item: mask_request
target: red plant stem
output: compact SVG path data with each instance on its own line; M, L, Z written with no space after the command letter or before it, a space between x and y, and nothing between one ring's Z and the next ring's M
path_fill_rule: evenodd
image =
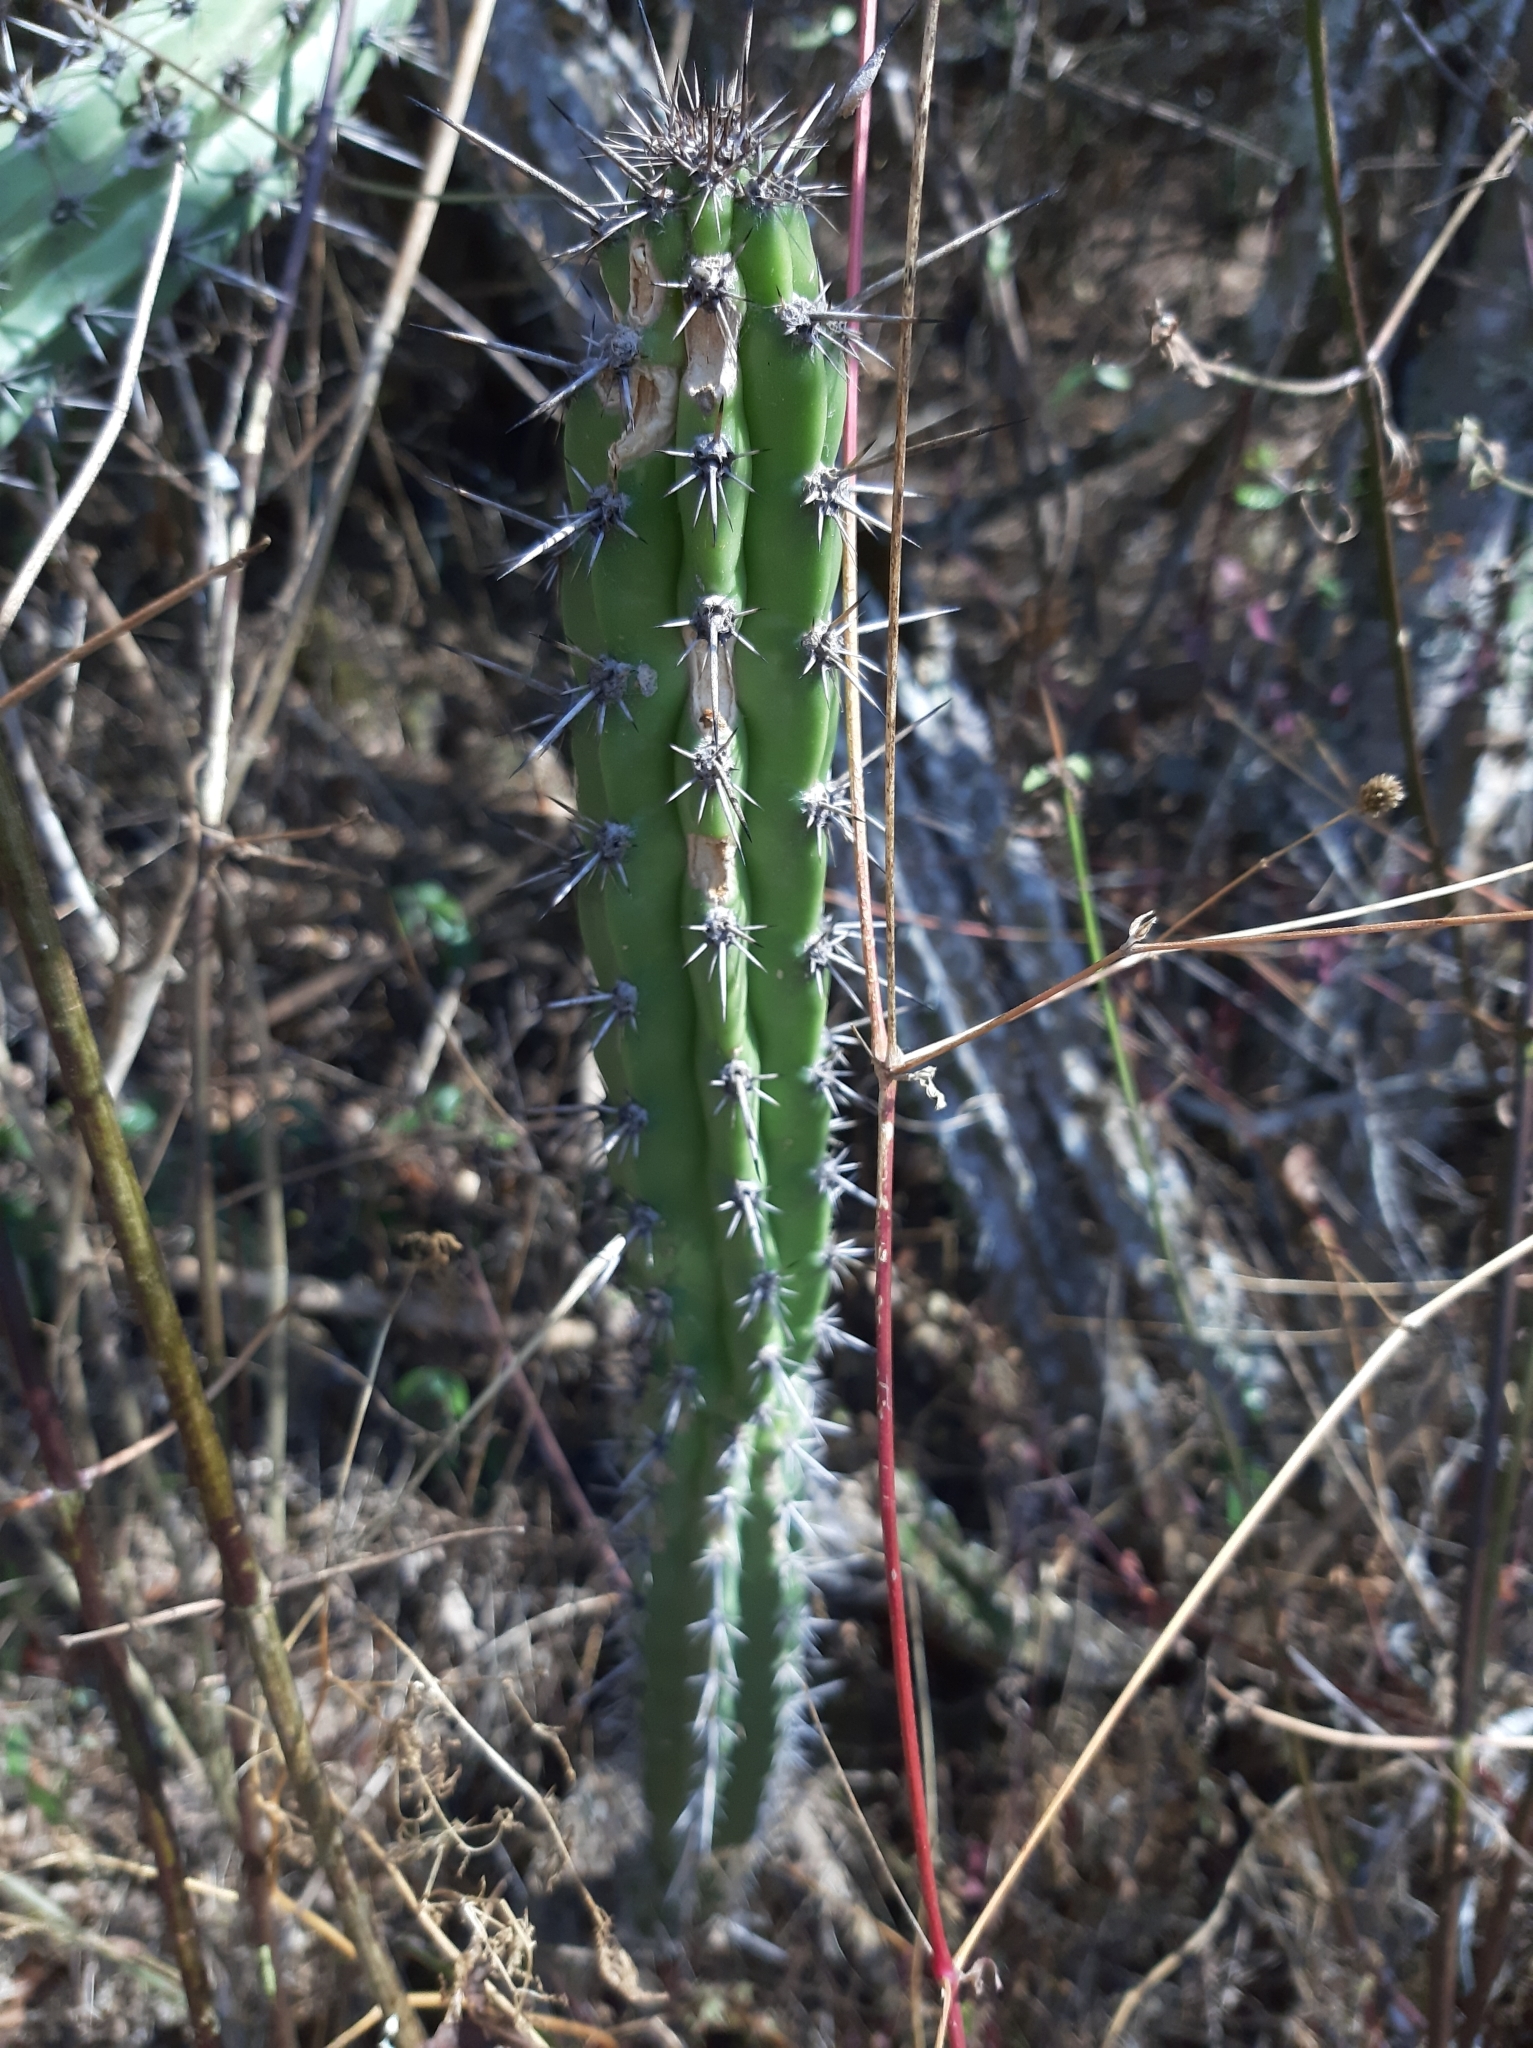
M880 1518L901 1750L934 1981L952 2000L949 2029L956 2048L965 2048L958 1982L944 1928L933 1856L913 1684L897 1516L892 1304L893 1182L897 1079L885 1078L880 1083L877 1140L875 1251L877 1428Z
M883 1066L890 1049L879 992L862 796L862 761L856 692L848 688L847 748L856 844L859 922L868 977L872 1047L879 1086L875 1220L876 1396L880 1522L903 1770L911 1818L933 1977L949 2007L949 2029L956 2048L965 2048L958 1979L946 1938L934 1862L915 1703L897 1515L892 1302L893 1187L897 1080ZM872 99L869 92L855 111L850 183L846 275L846 301L853 304L862 286ZM860 446L860 383L854 325L848 352L844 460L851 464ZM877 36L877 0L859 0L858 67L872 56ZM855 567L847 574L846 605L856 603ZM848 521L847 550L854 564L855 521ZM855 623L849 620L850 643L855 647Z
M843 518L842 603L850 652L845 681L845 743L860 942L867 980L872 1053L876 1069L888 1052L884 1013L878 986L876 943L872 920L861 709L855 654L857 643L855 622L859 598L858 521L854 516ZM867 93L855 108L848 226L846 300L853 307L862 285L872 95ZM848 328L847 391L842 458L849 467L857 457L860 435L860 364L858 358L859 323L851 321ZM859 67L868 61L876 40L877 0L860 0Z
M862 287L870 132L873 94L867 93L855 110L846 263L846 299L854 302ZM847 355L847 393L844 440L845 461L853 461L859 442L859 365L855 345ZM860 0L857 63L859 68L870 59L875 45L877 26L877 0Z
M604 1521L591 1507L523 1368L517 1367L506 1383L521 1404L529 1432L566 1505L583 1531L590 1537L611 1580L624 1591L631 1590L631 1579L613 1546ZM512 1347L505 1338L500 1319L478 1258L470 1259L470 1272L474 1289L491 1330L502 1346L495 1368L496 1375L505 1369Z

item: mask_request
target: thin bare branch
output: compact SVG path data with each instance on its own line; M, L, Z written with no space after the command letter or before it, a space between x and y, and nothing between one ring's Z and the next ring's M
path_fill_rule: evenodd
M239 553L185 581L52 660L0 695L0 714L4 714L34 695L62 672L134 633L136 629L190 598L215 581L241 569L270 545L269 537L261 537Z
M185 155L178 155L173 164L160 225L148 256L133 321L125 346L113 397L95 441L15 575L0 604L0 644L8 636L40 573L67 532L108 458L127 420L152 313L171 245L185 179ZM70 649L69 660L81 659L81 649Z
M370 331L361 372L357 378L341 446L331 470L324 500L308 534L302 577L288 611L285 632L254 690L252 708L233 748L221 815L227 816L270 729L304 637L376 407L379 390L432 233L459 142L455 126L466 114L497 0L474 0L460 43L451 80L422 176L417 199L405 228L384 301Z
M1006 1901L1042 1843L1136 1701L1194 1617L1201 1610L1309 1462L1367 1388L1377 1383L1414 1338L1452 1307L1533 1252L1533 1236L1529 1234L1465 1276L1434 1299L1412 1310L1373 1352L1360 1372L1341 1390L1270 1481L1170 1618L1062 1781L957 1952L954 1960L961 1971L973 1962Z

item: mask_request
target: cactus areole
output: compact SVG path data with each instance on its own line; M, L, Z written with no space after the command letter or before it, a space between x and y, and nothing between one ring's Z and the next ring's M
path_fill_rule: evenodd
M806 1494L818 1451L816 1355L828 1338L835 1206L852 1188L831 1140L844 1081L826 1017L837 942L822 913L840 677L851 636L836 619L846 490L837 467L845 401L844 334L827 308L806 209L809 134L751 115L740 87L710 104L686 85L605 145L625 190L592 226L613 324L566 391L567 520L520 561L563 542L562 613L582 710L569 726L586 836L578 901L584 942L605 1000L596 1048L610 1106L608 1158L632 1217L629 1278L647 1294L654 1337L642 1717L646 1789L661 1857L687 1872L701 1853L751 1837L791 1774L803 1709L808 1619Z

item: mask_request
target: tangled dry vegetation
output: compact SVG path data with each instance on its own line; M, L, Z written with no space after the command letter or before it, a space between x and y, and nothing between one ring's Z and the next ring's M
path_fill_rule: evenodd
M440 2042L887 2044L936 2031L912 1941L913 1845L900 1775L874 1490L873 1373L864 1351L840 1352L820 1579L823 1665L802 1793L683 1937L653 1925L630 1749L629 1415L647 1344L644 1312L610 1283L603 1113L567 871L573 789L554 749L527 765L560 635L547 589L493 573L513 534L486 499L545 515L562 499L538 356L579 356L590 309L546 192L463 147L285 695L224 832L194 829L217 623L200 597L143 626L6 715L95 1025L129 1053L120 1112L195 1343L213 1373L236 1361L217 1412L351 1858ZM900 965L913 1044L1023 1002L1157 912L1162 930L1241 877L1189 930L1268 926L1515 865L1533 855L1530 280L1529 173L1514 162L1433 267L1388 350L1390 587L1368 518L1368 399L1338 292L1299 5L948 4L941 9L924 245L933 249L1033 200L924 271L913 388L907 659L901 685ZM1272 1473L1398 1321L1524 1230L1529 942L1512 920L1162 956L1085 992L953 1054L903 1106L895 1235L896 1386L911 1620L941 1894L955 1941L979 1911L1142 1653ZM1509 2043L1528 2037L1533 1618L1524 1478L1533 1357L1513 1269L1432 1326L1333 1435L1167 1659L987 1930L966 2024L982 2043ZM379 2024L237 1634L174 1440L109 1468L166 1420L10 922L0 935L0 1204L77 1464L102 1466L89 1511L166 1782L227 2043L375 2041ZM0 1372L0 2037L41 2044L184 2039L181 1994L27 1406ZM10 683L220 556L240 417L288 237L276 221L154 324L126 430L4 649ZM266 446L233 680L241 719L291 620L350 402L467 8L440 0L343 130L305 260ZM1341 192L1368 337L1530 99L1533 29L1519 0L1332 0L1328 22ZM500 0L469 118L570 183L586 178L579 132L643 79L637 10L606 0ZM915 26L897 40L874 93L869 274L898 267L915 87ZM15 441L0 477L0 536L12 571L98 421L63 409ZM762 9L755 83L805 99L852 67L853 7ZM660 45L722 65L739 28L727 6L656 11ZM3 53L42 74L66 11L38 1ZM893 379L865 371L866 438L889 445ZM1405 807L1369 816L1357 787L1384 774L1410 787ZM1411 737L1400 723L1392 602L1409 643ZM1526 876L1448 906L1515 912ZM851 1286L847 1326L872 1337L871 1293ZM1481 1486L1486 1401L1500 1472ZM863 540L872 605L889 564Z

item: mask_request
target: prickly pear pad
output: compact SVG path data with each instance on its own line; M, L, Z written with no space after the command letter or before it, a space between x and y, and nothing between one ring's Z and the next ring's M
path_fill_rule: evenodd
M0 133L0 448L36 414L87 396L91 365L107 356L163 213L167 167L176 150L186 151L187 173L161 305L225 261L237 239L292 192L305 124L324 91L336 26L335 6L278 0L138 0L101 22L79 14L80 41L66 63L33 89L26 75L5 95ZM414 0L359 0L339 102L342 113L356 103L378 59L379 41L404 30L414 13Z

